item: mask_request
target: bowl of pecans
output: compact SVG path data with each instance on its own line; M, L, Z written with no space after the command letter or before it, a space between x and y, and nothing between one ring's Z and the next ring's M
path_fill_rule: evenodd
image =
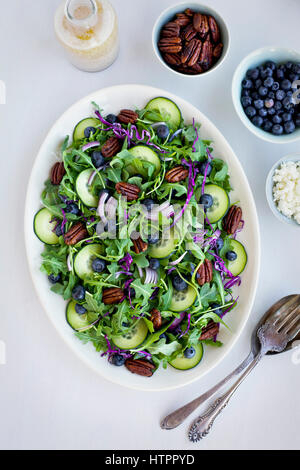
M171 7L162 12L154 26L152 38L154 50L156 55L163 65L177 74L192 77L203 75L211 72L221 65L228 53L230 40L228 29L224 21L218 13L211 8L197 3L183 3Z

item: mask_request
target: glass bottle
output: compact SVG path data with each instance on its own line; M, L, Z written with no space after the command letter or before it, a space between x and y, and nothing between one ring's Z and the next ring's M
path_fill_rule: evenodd
M72 64L81 70L92 72L101 71L108 67L116 60L119 50L118 22L115 11L111 4L108 0L66 0L58 8L55 15L55 32L58 39L64 48L68 58Z

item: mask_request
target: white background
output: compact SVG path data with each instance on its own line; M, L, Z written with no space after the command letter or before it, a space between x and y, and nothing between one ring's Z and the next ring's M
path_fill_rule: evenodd
M155 58L151 44L152 26L163 8L176 2L169 0L113 0L120 22L121 50L119 58L112 67L102 73L88 74L76 70L65 59L53 31L53 15L59 0L12 0L1 5L0 32L0 77L7 85L7 103L0 106L1 183L0 188L1 212L1 298L0 339L6 342L7 364L0 367L0 449L293 449L300 447L300 410L299 403L300 365L293 365L290 353L265 359L242 386L230 404L216 423L213 432L201 444L193 445L186 438L187 424L173 431L160 431L159 421L168 412L203 392L235 367L248 352L250 333L260 315L280 296L299 292L299 229L282 224L270 213L265 196L265 179L270 168L277 159L291 152L300 151L299 144L277 145L261 141L245 128L235 113L231 99L231 81L234 70L243 57L256 48L267 45L299 48L300 0L209 1L210 5L220 13L228 24L232 40L230 55L218 71L195 80L177 76L166 69ZM165 393L145 393L128 390L107 382L84 366L61 340L47 318L35 294L26 263L23 235L23 216L26 187L32 165L38 150L49 128L64 110L80 98L99 88L122 83L138 83L156 86L177 94L194 104L214 122L232 145L247 173L256 201L261 225L262 247L262 267L254 311L237 345L217 369L200 381L181 390Z

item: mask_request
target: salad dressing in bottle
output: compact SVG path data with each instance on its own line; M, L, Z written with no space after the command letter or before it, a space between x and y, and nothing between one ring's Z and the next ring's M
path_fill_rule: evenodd
M108 0L66 0L58 8L55 15L55 32L58 39L64 48L69 59L72 64L83 71L94 72L103 70L108 67L116 60L119 49L118 24L116 13Z

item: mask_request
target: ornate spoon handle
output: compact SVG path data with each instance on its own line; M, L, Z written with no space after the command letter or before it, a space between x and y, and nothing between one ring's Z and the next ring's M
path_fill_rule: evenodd
M192 424L189 431L188 437L192 442L196 442L202 439L208 434L212 427L215 420L228 403L231 397L243 381L249 374L259 362L263 356L260 352L252 361L246 370L226 393L220 397L208 408L207 412L202 415L195 420Z
M182 423L191 413L208 399L211 397L223 386L236 375L242 372L248 365L253 358L254 357L252 352L250 352L247 358L231 373L208 391L182 407L176 410L164 418L161 423L161 428L168 430L174 429Z

